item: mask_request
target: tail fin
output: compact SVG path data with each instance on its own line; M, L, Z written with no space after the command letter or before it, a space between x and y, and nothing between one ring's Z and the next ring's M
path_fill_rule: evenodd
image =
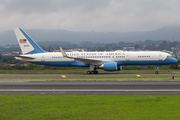
M40 46L39 48L39 45L34 41L20 28L14 28L14 31L18 42L20 47L23 54L33 54L40 53L44 53L45 51L44 52Z

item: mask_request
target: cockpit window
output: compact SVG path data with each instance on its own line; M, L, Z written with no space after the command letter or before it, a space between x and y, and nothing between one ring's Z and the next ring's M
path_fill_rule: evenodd
M172 58L172 56L167 56L167 58Z

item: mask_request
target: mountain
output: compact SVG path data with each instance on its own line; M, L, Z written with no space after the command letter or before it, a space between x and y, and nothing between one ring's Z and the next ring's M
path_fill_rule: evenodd
M163 27L159 29L153 31L149 31L141 32L142 31L134 32L120 32L122 33L116 32L106 32L108 33L102 32L76 32L58 29L40 29L28 30L24 30L37 42L48 41L50 42L46 44L54 43L51 41L63 41L78 44L76 43L80 43L82 41L87 41L103 43L113 43L111 42L117 43L121 41L126 42L132 42L150 40L163 40L176 41L180 41L180 33L179 35L180 30L180 26L176 26L178 27ZM8 31L0 32L0 46L3 46L9 44L17 44L17 41L15 36L13 30Z

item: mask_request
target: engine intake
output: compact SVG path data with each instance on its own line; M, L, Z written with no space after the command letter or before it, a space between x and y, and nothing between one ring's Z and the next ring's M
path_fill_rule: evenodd
M105 71L117 71L121 70L121 66L117 66L117 62L105 62L103 65Z

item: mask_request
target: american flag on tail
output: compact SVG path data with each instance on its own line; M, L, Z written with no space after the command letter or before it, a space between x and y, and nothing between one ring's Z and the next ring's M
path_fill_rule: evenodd
M26 43L26 39L20 39L19 42L22 43Z

